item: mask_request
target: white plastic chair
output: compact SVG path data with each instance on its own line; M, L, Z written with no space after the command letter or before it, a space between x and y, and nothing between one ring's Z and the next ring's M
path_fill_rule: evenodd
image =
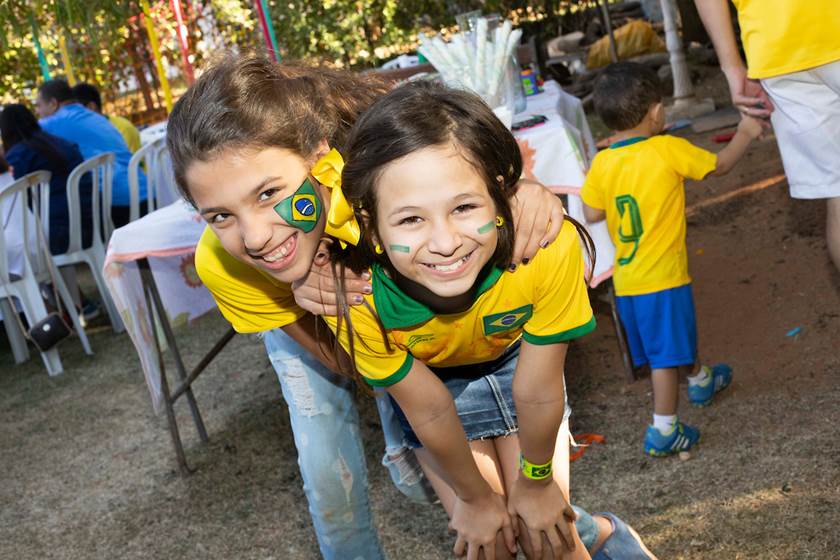
M155 160L157 153L156 146L160 139L157 139L144 145L133 154L129 162L128 169L129 199L129 221L132 222L136 220L140 217L139 212L139 179L140 173L145 171L147 187L148 212L152 211L152 193L154 189L153 182L155 176L154 171L156 164Z
M154 191L153 196L149 199L153 201L153 206L150 201L149 211L167 206L181 199L181 194L176 185L172 163L165 138L162 138L155 143L156 149L155 148Z
M93 157L78 165L70 174L67 181L67 197L69 213L70 234L68 247L65 253L53 256L55 262L60 266L66 266L84 263L90 268L113 328L115 332L122 332L124 328L121 318L105 282L103 274L106 252L106 245L103 239L108 240L114 228L111 213L112 185L114 154L107 152ZM91 246L86 248L82 247L82 225L79 188L81 179L90 172L93 186L91 191L92 203L92 239ZM97 185L101 186L102 207L100 211L100 193Z
M161 137L140 148L131 158L128 168L128 176L130 199L130 208L129 221L133 221L139 218L139 175L144 169L146 178L147 212L151 212L157 209L168 205L180 198L180 194L175 185L174 176L165 137Z
M70 294L55 264L47 251L31 245L38 238L37 231L39 224L30 208L39 213L42 222L44 215L48 216L49 188L50 172L38 171L22 177L0 193L0 200L7 203L2 205L11 210L9 215L16 214L14 222L22 224L24 245L22 274L12 274L7 266L9 261L4 236L0 234L0 300L7 330L18 328L14 315L16 311L12 298L17 300L29 324L33 325L48 315L39 287L40 283L53 282L64 307L71 319L75 331L88 355L93 353ZM51 377L63 373L63 367L56 347L40 354ZM25 343L21 346L22 335L18 336L19 332L13 336L10 331L10 339L13 339L15 358L28 358L28 349ZM42 229L43 243L47 243L47 232Z

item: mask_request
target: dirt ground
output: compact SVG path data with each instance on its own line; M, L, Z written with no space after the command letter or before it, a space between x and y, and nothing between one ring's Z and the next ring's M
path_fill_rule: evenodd
M755 144L743 164L727 177L688 184L689 223L688 244L697 307L701 354L707 362L727 361L735 368L734 384L708 409L681 408L683 419L702 428L703 438L690 460L647 458L641 452L642 433L651 411L649 380L644 377L629 386L625 381L610 318L599 314L597 331L571 346L566 372L573 415L573 433L596 432L607 437L572 465L572 500L593 511L610 510L632 524L661 559L840 559L840 449L834 428L840 416L840 277L829 264L823 237L824 210L821 203L790 200L774 138ZM62 344L65 375L49 379L38 358L16 367L3 336L0 351L0 559L137 559L158 558L317 559L318 553L305 504L288 417L274 374L258 339L239 335L194 386L212 441L200 444L183 401L179 413L188 459L198 471L184 479L177 470L164 418L153 414L134 350L127 336L113 334L103 321L90 337L96 356L86 357L76 342ZM408 503L394 488L378 461L383 447L374 405L364 398L361 405L373 508L384 547L390 558L425 559L450 558L451 541L442 509ZM195 363L227 326L215 313L176 333L189 365ZM708 134L687 136L701 145L718 151ZM707 80L703 88L721 98L719 81Z

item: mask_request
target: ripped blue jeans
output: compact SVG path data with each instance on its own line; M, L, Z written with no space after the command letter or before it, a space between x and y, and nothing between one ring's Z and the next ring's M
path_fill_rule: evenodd
M384 558L373 522L368 496L368 483L364 452L359 429L359 417L353 394L352 381L337 375L326 368L279 328L262 333L266 350L279 379L283 395L287 403L298 456L298 461L311 516L322 555L327 560L375 560ZM432 503L434 496L411 451L405 444L402 430L393 412L390 400L383 395L376 398L384 435L386 452L382 461L398 489L412 500L423 503Z

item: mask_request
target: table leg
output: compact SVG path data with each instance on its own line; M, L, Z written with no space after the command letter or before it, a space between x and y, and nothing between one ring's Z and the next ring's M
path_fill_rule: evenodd
M138 266L151 294L160 323L176 365L176 374L179 381L184 382L187 377L186 369L177 346L176 340L170 325L159 293L151 271L147 259L138 260ZM209 439L192 390L188 385L185 391L188 402L200 439L206 443Z
M141 282L143 283L145 300L157 357L161 381L161 391L169 429L180 472L184 476L189 475L192 471L187 463L173 407L174 401L170 395L163 354L155 327L155 308L152 304L150 292L154 282L153 278L147 278L146 274L151 275L147 260L142 258L138 263L141 273ZM166 321L166 314L160 318L161 322Z

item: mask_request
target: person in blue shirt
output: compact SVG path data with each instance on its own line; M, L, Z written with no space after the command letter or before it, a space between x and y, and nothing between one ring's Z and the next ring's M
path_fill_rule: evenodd
M68 176L75 166L82 162L82 156L77 146L63 139L47 133L40 127L34 114L22 104L10 104L5 106L0 114L0 136L7 161L12 168L14 178L18 179L34 171L46 170L51 172L49 201L49 242L51 254L61 254L67 251L69 240L69 215L66 186ZM91 209L92 199L91 195L92 183L89 173L80 181L80 202L83 246L89 246L91 242L92 213Z
M128 182L128 165L132 155L120 132L104 116L84 107L75 100L70 85L64 79L54 79L43 83L39 88L36 100L36 110L41 118L40 125L47 132L78 145L84 160L105 152L115 152L113 179L112 217L116 228L129 222L130 196ZM146 180L141 170L139 180L139 198L141 215L146 212Z

